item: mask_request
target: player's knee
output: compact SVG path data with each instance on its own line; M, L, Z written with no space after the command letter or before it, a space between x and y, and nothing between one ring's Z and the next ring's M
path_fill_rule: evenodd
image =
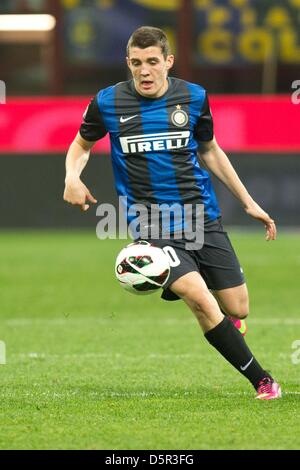
M228 298L222 302L222 308L224 312L228 315L235 317L235 318L244 319L248 316L249 312L249 299L247 291L243 292L240 292L239 295L235 295Z
M247 318L247 317L249 314L249 310L245 308L241 309L238 313L238 315L237 315L239 319L243 319Z
M249 312L249 303L248 298L246 298L241 300L237 303L237 304L233 312L232 311L232 316L234 316L240 319L244 319L248 316Z

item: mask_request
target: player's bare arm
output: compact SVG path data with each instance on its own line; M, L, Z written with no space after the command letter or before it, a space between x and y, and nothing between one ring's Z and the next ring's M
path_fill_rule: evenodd
M208 142L201 142L199 149L199 158L201 162L207 168L224 183L227 187L241 202L247 214L264 223L266 230L266 240L276 240L276 226L274 220L253 200L234 169L225 153L219 146L215 138L210 141Z
M88 210L90 206L87 202L96 203L97 201L85 185L80 178L80 176L88 161L91 149L95 143L83 139L79 133L78 133L69 148L66 159L66 172L64 196L63 197L65 201L73 205L78 205L84 211Z

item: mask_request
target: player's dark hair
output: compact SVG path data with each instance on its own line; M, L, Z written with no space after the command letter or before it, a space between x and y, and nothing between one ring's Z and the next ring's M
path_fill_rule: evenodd
M153 46L157 46L161 48L163 56L164 56L165 60L170 53L170 46L166 35L163 30L155 27L146 26L142 26L133 32L129 39L127 46L127 56L129 56L129 47L137 47L143 49Z

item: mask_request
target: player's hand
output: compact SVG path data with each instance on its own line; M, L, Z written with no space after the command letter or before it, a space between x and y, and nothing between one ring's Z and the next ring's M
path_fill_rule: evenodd
M94 197L89 190L79 178L66 180L65 188L63 198L65 201L71 204L80 206L82 211L87 211L91 205L87 203L89 202L94 204L98 202Z
M257 203L253 201L249 206L245 207L245 210L247 214L260 221L265 224L266 234L266 240L268 241L277 239L276 238L277 231L276 229L276 225L274 221Z

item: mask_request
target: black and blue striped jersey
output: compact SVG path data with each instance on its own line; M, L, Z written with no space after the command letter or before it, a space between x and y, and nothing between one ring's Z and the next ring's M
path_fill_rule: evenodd
M220 211L208 172L200 166L197 156L198 142L209 141L213 138L213 123L206 91L199 85L175 78L168 78L170 84L165 94L158 98L147 98L139 95L135 89L133 80L122 82L102 90L92 99L85 113L80 129L80 136L89 141L96 141L109 133L111 145L111 155L116 188L118 195L127 197L128 205L143 204L148 208L152 204L193 204L203 204L206 224L220 216Z

